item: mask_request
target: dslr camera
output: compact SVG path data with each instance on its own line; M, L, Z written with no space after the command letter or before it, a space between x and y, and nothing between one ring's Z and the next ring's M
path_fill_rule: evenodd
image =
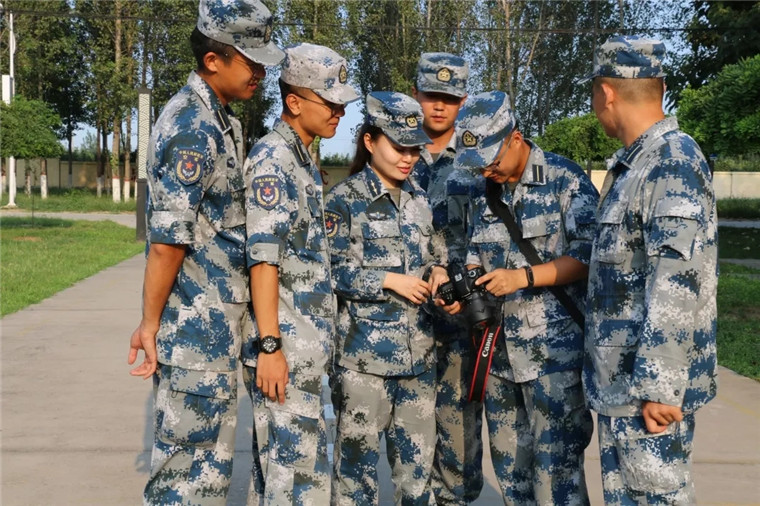
M494 313L492 305L488 302L488 294L484 286L476 286L475 281L486 273L482 267L478 266L468 269L464 266L455 267L450 265L448 271L450 281L439 286L437 294L447 306L457 301L464 305L464 314L472 328L484 328L494 321Z

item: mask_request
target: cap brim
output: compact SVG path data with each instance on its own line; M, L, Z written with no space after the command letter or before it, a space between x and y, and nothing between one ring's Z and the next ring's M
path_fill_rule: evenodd
M579 84L584 84L592 80L596 77L597 77L596 73L591 73L576 81L576 84L581 85Z
M453 96L459 98L464 98L467 94L466 90L462 90L454 87L446 86L423 86L421 87L416 87L417 91L420 91L424 93L438 93Z
M250 48L244 49L238 46L235 46L236 50L245 55L248 59L266 66L274 66L279 64L285 59L285 52L271 41L264 46L256 48Z
M391 135L383 129L383 133L391 139L396 144L405 147L423 146L432 143L432 140L426 135L422 129L409 130L401 135Z
M502 140L489 146L482 148L476 148L462 149L458 151L455 157L455 168L479 172L483 168L494 162L501 148L504 141Z
M312 89L313 92L322 98L330 102L337 104L347 104L358 100L361 96L351 87L344 84L340 84L328 90L316 90Z

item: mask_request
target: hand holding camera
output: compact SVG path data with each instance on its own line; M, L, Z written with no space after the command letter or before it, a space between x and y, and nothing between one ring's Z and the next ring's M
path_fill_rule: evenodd
M474 328L481 328L486 326L495 319L494 310L488 300L486 289L481 285L476 284L477 280L486 274L482 267L476 266L469 269L462 267L457 268L449 266L449 281L438 288L437 297L443 301L447 312L451 314L456 314L454 303L458 302L462 306L469 324Z

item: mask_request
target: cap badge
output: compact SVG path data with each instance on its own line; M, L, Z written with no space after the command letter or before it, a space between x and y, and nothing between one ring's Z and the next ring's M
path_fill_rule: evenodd
M477 138L469 131L465 131L462 136L462 142L464 146L469 148L477 145Z
M408 127L412 128L416 128L418 125L418 121L416 116L412 115L405 117L405 121Z
M263 39L264 43L269 43L271 39L271 36L273 31L272 22L272 18L270 18L265 28Z
M437 79L442 82L448 82L451 80L452 76L451 72L448 68L444 67L437 72Z
M339 72L338 78L340 83L342 84L346 83L348 76L346 67L343 65L341 65Z

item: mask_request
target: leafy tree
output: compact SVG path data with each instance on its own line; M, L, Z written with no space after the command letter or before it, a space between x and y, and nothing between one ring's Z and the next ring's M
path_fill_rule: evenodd
M36 100L29 100L20 95L16 95L9 106L0 102L0 158L15 157L19 159L49 158L58 157L63 153L63 148L59 142L56 132L61 126L60 118L49 105L42 101Z
M696 139L706 153L717 153L723 155L739 155L760 153L760 74L760 54L733 65L728 65L710 82L697 89L688 88L683 92L678 111L678 118L682 128Z
M611 138L606 135L596 117L593 113L560 120L547 126L543 135L534 140L543 149L565 156L579 163L603 160L609 157L623 145L616 139Z
M667 81L670 92L670 101L674 104L678 104L682 91L688 87L696 90L714 77L727 65L737 63L742 59L760 54L760 1L717 1L697 0L686 4L684 8L692 17L686 37L687 47L680 58L676 58L671 74Z

